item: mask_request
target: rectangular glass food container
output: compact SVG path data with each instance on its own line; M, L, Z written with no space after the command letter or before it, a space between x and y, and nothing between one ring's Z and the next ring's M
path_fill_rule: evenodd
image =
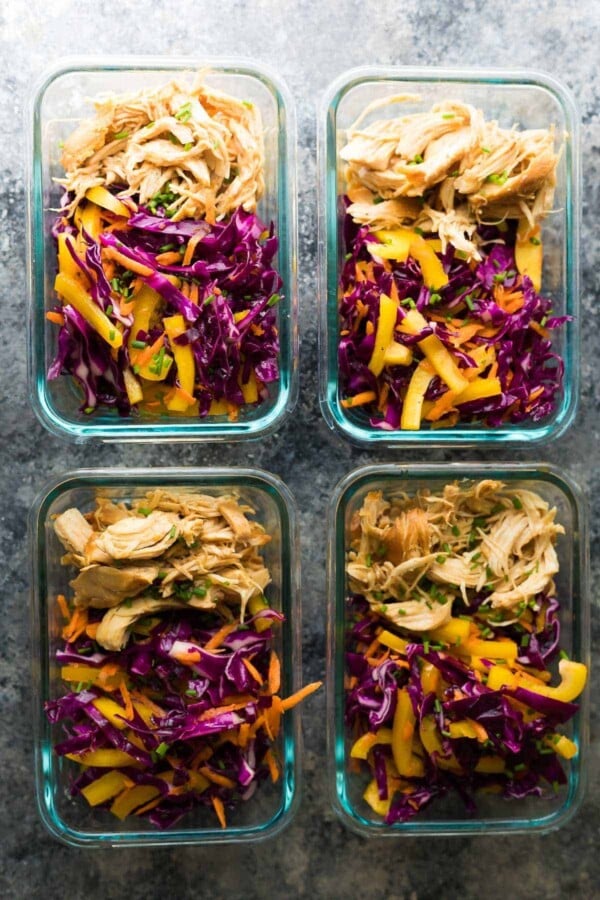
M67 785L78 768L74 762L54 755L53 748L61 733L61 726L48 724L42 704L66 692L54 654L62 642L59 634L64 623L55 597L61 592L68 597L72 571L59 563L64 550L52 528L52 518L73 506L85 511L92 509L97 495L120 501L138 497L157 487L214 494L234 491L255 510L255 517L273 538L262 550L273 580L265 592L270 605L284 614L285 620L275 634L275 648L282 662L282 692L287 696L300 687L301 670L298 542L295 503L287 487L276 477L254 468L175 469L110 469L73 471L47 484L34 502L29 519L32 578L31 596L35 778L38 809L47 831L68 845L82 847L184 845L262 840L279 832L291 819L298 803L301 745L299 716L292 710L284 716L276 748L281 762L281 776L277 783L263 782L253 797L230 814L228 828L220 829L212 810L201 808L186 815L174 828L160 831L145 820L130 816L122 823L108 811L89 807L83 797L70 798Z
M328 648L327 653L329 782L334 809L346 826L365 836L446 835L533 832L546 832L558 828L574 815L583 797L589 740L588 704L589 686L578 701L581 709L569 724L560 728L578 744L579 754L569 762L562 760L568 781L550 800L534 797L517 800L505 800L499 796L476 794L477 812L470 816L459 797L447 797L436 801L409 821L389 826L361 799L369 777L349 772L348 764L352 738L344 723L344 704L345 636L350 622L347 615L345 562L351 518L360 508L367 493L374 490L414 493L420 489L438 490L457 480L498 479L511 487L520 487L532 490L557 509L557 519L567 531L557 542L560 571L556 578L557 596L560 601L561 646L571 658L589 665L589 610L587 509L579 488L549 465L448 463L427 465L375 465L354 470L338 484L330 505L328 525Z
M354 443L394 447L410 445L463 445L509 441L523 443L545 442L560 435L569 427L576 413L579 378L579 223L580 217L579 118L574 99L566 87L550 75L530 71L490 70L457 70L437 68L366 67L349 70L329 86L322 101L319 119L319 280L320 302L320 398L322 413L329 426ZM497 119L502 127L546 128L554 124L558 143L564 133L564 144L559 163L553 211L543 223L544 255L542 294L552 299L554 314L572 316L572 320L553 333L553 348L564 360L564 386L552 415L538 423L530 422L493 428L477 424L416 431L387 431L371 427L366 414L360 410L345 410L341 405L337 351L339 339L338 285L345 252L343 244L344 192L343 173L339 153L345 142L345 133L365 107L372 102L396 94L418 94L422 102L409 104L381 109L371 113L365 121L423 110L445 99L457 99L483 110L486 119Z
M29 371L31 403L39 419L53 434L80 442L93 437L108 441L238 440L257 438L274 430L295 403L297 392L298 348L296 271L297 241L295 171L295 118L293 102L285 84L269 68L244 59L133 57L65 60L44 74L35 90L28 121L29 147L28 179L29 211L28 245L30 281L29 336ZM56 245L50 233L63 190L52 180L64 174L60 162L60 145L82 119L93 114L92 99L105 92L120 93L160 86L172 78L196 72L200 68L208 68L207 83L257 105L260 109L265 130L265 192L258 206L258 213L265 222L274 222L280 246L274 262L283 280L282 300L277 304L280 345L280 380L270 386L269 397L259 405L241 409L238 421L232 422L225 415L202 418L176 414L163 418L147 416L121 418L115 410L99 410L88 416L78 411L82 401L77 385L67 375L48 382L46 374L57 349L56 326L46 320L45 313L55 303Z

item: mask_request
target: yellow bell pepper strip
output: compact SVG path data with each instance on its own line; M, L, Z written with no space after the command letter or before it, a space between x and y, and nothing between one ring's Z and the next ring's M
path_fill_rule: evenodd
M71 664L61 667L61 678L65 681L70 682L95 684L100 670L96 667L81 665Z
M119 794L126 788L133 787L135 783L124 774L117 770L113 770L106 773L82 789L81 792L90 806L96 806L109 800Z
M415 716L412 704L407 688L397 690L397 703L392 726L392 755L399 774L403 776L413 776L412 751L413 736L415 731Z
M123 341L123 337L121 332L92 299L88 292L74 279L59 272L55 280L54 289L65 302L73 306L102 338L114 349L121 348Z
M379 642L387 647L400 653L404 653L408 645L408 641L384 629L378 636Z
M252 596L248 602L248 610L253 617L259 612L270 608L266 599L263 594ZM266 630L271 627L271 621L266 618L259 618L254 622L252 627L259 632Z
M340 400L343 408L355 408L375 401L377 398L375 391L364 391L351 397Z
M209 415L214 416L223 415L227 415L229 412L229 407L226 400L212 400L209 410Z
M439 669L431 663L427 661L423 661L421 668L421 682L424 694L434 693L438 696L441 683L441 677Z
M460 395L470 384L460 371L450 352L435 334L431 334L417 343L435 371L453 392ZM418 335L427 327L428 323L418 310L414 309L407 313L398 326L401 332L413 335Z
M490 398L502 394L502 387L498 378L495 377L491 378L476 378L468 384L468 385L454 400L454 405L459 405L478 400Z
M149 362L143 365L136 365L136 370L140 377L147 381L164 381L168 374L173 363L173 357L166 353L163 346L154 354Z
M409 255L419 263L425 285L434 290L439 290L448 284L448 277L444 270L441 262L429 242L419 235L413 235L413 239L410 245Z
M241 373L240 376L240 388L246 404L252 404L258 402L258 387L255 374L251 369L248 381L245 383L241 381Z
M489 670L487 682L487 686L493 690L499 690L504 687L511 688L517 686L517 676L509 669L500 665L493 665Z
M81 212L80 228L85 231L88 236L96 241L102 230L102 226L101 211L99 206L92 202L87 202Z
M457 651L461 654L469 654L486 659L515 659L519 654L519 650L515 642L510 640L484 640L472 637L460 645Z
M404 263L407 260L412 242L415 237L415 232L408 229L401 228L390 230L378 230L373 233L381 243L368 243L367 248L372 255L382 259L389 259Z
M441 642L449 644L459 644L468 640L470 633L471 623L465 619L452 618L447 622L441 626L428 632L428 638L435 642Z
M65 754L66 757L85 766L104 768L113 768L129 766L136 767L141 766L134 758L125 752L117 749L109 748L96 750L90 751L82 755L72 754Z
M535 682L527 676L523 675L518 680L518 686L537 694L565 702L572 702L583 692L587 679L587 667L581 663L566 659L560 659L559 664L560 684L553 686Z
M350 752L351 757L366 760L368 756L368 752L376 745L392 745L392 729L384 727L380 727L377 732L367 732L355 741Z
M59 234L57 239L58 249L58 268L59 272L73 279L87 284L87 280L83 272L76 262L68 248L70 246L73 251L77 254L75 242L72 236L64 232Z
M109 697L103 696L93 701L92 705L117 729L122 730L127 727L126 713L125 709Z
M384 353L384 367L391 366L407 366L411 364L413 357L411 349L405 345L392 341L387 347Z
M425 394L435 374L432 367L428 361L424 360L419 363L411 377L403 404L400 425L401 430L419 430L421 423Z
M140 403L143 399L143 391L140 383L129 367L123 370L123 377L125 386L129 401L132 406Z
M566 759L572 759L577 755L578 751L577 744L564 735L555 734L546 739L546 743L557 753L562 757Z
M385 362L385 354L388 347L393 341L393 336L396 323L399 306L399 302L382 293L380 298L379 313L375 338L374 348L368 368L375 376L379 376L383 370Z
M391 791L388 792L388 798L385 800L380 800L377 782L374 778L368 785L363 794L363 798L365 801L376 814L385 817L390 809L393 795Z
M118 819L123 820L135 809L159 796L161 792L159 788L151 785L137 785L119 794L111 806L110 810Z
M170 342L176 364L179 383L185 392L191 396L194 392L195 366L192 348L188 345L183 346L176 343L175 339L186 332L186 326L182 315L178 314L173 316L164 318L163 323ZM185 412L191 404L182 397L177 395L168 401L167 408L176 411Z
M515 262L518 272L522 275L527 275L531 280L536 293L541 290L543 258L543 248L541 238L541 230L539 224L532 229L527 219L520 219L517 231L515 249Z
M105 188L98 185L87 190L85 195L86 199L111 212L119 216L129 218L131 213L127 206L119 200Z
M434 717L428 714L422 718L419 728L419 732L423 746L428 754L432 759L437 767L455 772L463 772L456 758L453 753L448 757L444 756L444 750L439 736L438 727Z
M137 339L139 332L149 332L151 327L152 322L156 315L161 301L160 295L147 285L143 285L135 296L133 319L128 344L131 356L133 362L136 362L135 354L137 348L133 344Z
M488 734L486 730L481 724L474 720L470 719L465 719L458 721L449 723L448 728L450 734L452 738L465 738L474 739L483 744L488 738Z
M494 755L490 755L488 756L482 756L477 762L475 766L475 771L484 774L499 774L505 771L505 762L501 757Z

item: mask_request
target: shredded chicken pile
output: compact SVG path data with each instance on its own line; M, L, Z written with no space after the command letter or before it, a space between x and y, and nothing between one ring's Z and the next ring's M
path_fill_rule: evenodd
M417 631L433 629L442 625L450 618L453 603L459 596L466 605L476 595L486 594L483 605L504 611L503 625L510 624L520 609L538 594L554 590L553 576L560 570L555 545L557 535L564 533L564 528L555 522L556 510L530 490L508 488L498 481L484 480L470 487L455 483L446 486L440 495L421 490L413 497L402 495L384 499L381 491L369 492L351 524L351 541L347 564L350 590L365 596L372 608L402 628Z
M451 100L434 105L430 111L396 118L380 119L363 127L363 120L376 109L400 102L418 102L420 97L412 95L399 95L376 101L368 106L348 131L346 144L340 154L344 161L348 195L351 201L348 211L355 221L376 228L392 228L404 224L412 224L424 231L439 234L444 249L450 243L471 258L480 259L474 233L479 222L497 223L509 218L525 218L533 228L552 208L558 158L554 148L553 128L536 130L503 129L494 121L485 121L482 112L467 104Z
M83 121L64 143L61 161L67 175L58 181L75 195L67 208L70 215L89 189L95 186L122 186L121 197L134 197L143 205L162 193L168 192L168 213L172 219L205 218L210 222L223 218L241 206L247 211L254 211L264 189L264 161L263 128L259 109L253 104L207 86L204 82L204 72L199 72L192 86L177 80L159 88L117 96L111 95L95 103L96 116Z
M54 520L54 530L67 552L60 562L78 567L79 573L71 582L76 607L107 609L98 629L96 639L107 650L120 650L126 644L131 626L143 616L171 608L217 609L225 618L232 620L234 615L243 621L245 609L251 597L261 596L271 577L258 550L271 539L260 524L246 517L254 511L232 495L175 494L159 489L134 502L131 507L99 497L95 511L84 516L77 508L68 509Z

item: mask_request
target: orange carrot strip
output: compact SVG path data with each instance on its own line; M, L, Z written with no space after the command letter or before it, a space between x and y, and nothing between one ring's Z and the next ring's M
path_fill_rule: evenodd
M265 716L261 715L250 725L249 736L250 739L254 737L258 730L265 725Z
M265 754L264 758L268 765L271 777L273 783L277 782L279 778L279 770L278 765L270 748Z
M255 680L259 685L263 685L264 679L261 674L247 658L243 657L242 660L243 663L249 673Z
M46 319L54 323L59 325L64 326L65 322L64 316L60 313L54 311L50 311L46 313Z
M213 754L213 748L209 746L204 746L194 756L190 765L190 768L195 770L200 764L207 761Z
M236 788L236 782L229 778L213 771L207 766L201 766L198 771L208 780L223 787L231 789Z
M144 805L135 811L135 815L139 816L150 810L155 807L160 803L162 799L162 795L157 798Z
M136 355L135 364L143 367L151 361L154 354L159 352L164 343L164 333L161 333L154 343L140 352L139 356Z
M164 717L166 714L165 710L155 703L145 694L139 691L133 690L129 693L132 699L144 704L155 716Z
M239 727L238 741L241 748L245 748L248 742L250 730L250 726L248 722L243 722Z
M73 641L83 633L88 623L88 615L87 610L76 609L70 621L65 627L62 632L63 639L70 643Z
M281 701L282 711L287 711L295 706L322 686L322 682L318 681L308 685Z
M364 652L364 657L372 656L379 646L380 644L378 637L375 637L371 643Z
M153 271L150 267L132 260L124 254L112 247L105 247L103 252L108 258L113 260L129 270L144 277L148 277L153 275Z
M364 391L349 398L345 398L341 402L342 407L347 408L353 408L359 406L365 405L376 400L376 395L374 391Z
M215 812L219 820L221 826L224 830L226 827L226 821L224 805L221 799L214 795L211 799Z
M186 246L185 252L181 261L182 266L188 266L190 265L197 245L203 236L202 232L198 232L191 237Z
M125 708L123 716L130 721L134 719L134 710L131 697L124 680L122 680L119 686L119 689Z
M168 266L173 265L179 264L181 258L179 253L174 251L166 251L159 254L155 257L156 262L162 265Z
M446 391L434 404L434 405L426 416L427 421L435 422L454 409L454 402L456 395L453 391Z
M189 297L192 302L199 303L199 286L195 283L191 283L189 287Z
M548 339L550 336L550 331L534 321L529 322L529 327L545 339Z
M378 404L378 410L381 411L386 407L390 389L389 384L385 381L381 389Z
M271 650L268 673L268 681L269 691L271 695L277 694L279 690L281 682L281 670L279 658L274 650Z
M211 651L220 647L226 637L237 629L237 622L224 624L209 641L205 644L204 649Z
M57 594L57 603L60 609L63 618L67 621L71 618L71 616L65 596L62 594Z

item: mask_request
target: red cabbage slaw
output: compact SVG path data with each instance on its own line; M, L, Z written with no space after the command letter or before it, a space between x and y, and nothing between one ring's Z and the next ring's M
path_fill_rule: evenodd
M515 258L516 222L478 228L483 261L470 264L449 244L443 254L437 246L434 251L447 277L447 284L434 290L427 286L419 263L410 256L405 262L377 258L374 246L378 239L366 226L360 227L346 214L343 238L347 251L340 278L338 367L342 406L367 420L372 428L387 430L400 429L404 403L411 379L419 363L426 358L419 343L433 333L450 354L459 372L467 378L499 379L501 390L495 395L458 403L439 374L433 374L425 394L421 426L450 427L459 424L480 424L491 428L528 421L539 422L552 414L563 383L564 363L552 346L552 331L564 325L569 317L553 315L551 300L537 293L529 277L518 273ZM395 296L399 302L394 342L410 349L413 357L408 365L388 365L377 375L369 365L374 353L382 295ZM426 327L416 334L405 333L398 327L413 308L426 319Z
M585 682L585 667L565 659L559 648L559 603L556 597L541 593L524 613L534 626L527 632L523 618L499 629L482 609L483 596L471 596L464 615L452 620L449 629L418 635L389 628L389 622L372 609L362 596L354 594L347 598L347 633L345 711L346 727L353 740L349 759L350 771L368 772L371 779L363 798L387 825L408 821L439 798L456 793L462 800L469 815L477 813L475 794L482 792L498 794L507 799L550 796L568 781L559 757L570 759L578 752L575 744L556 730L575 716L579 707L569 698L582 690L554 688L527 679L532 669L547 682L551 664L558 658L564 685L574 670ZM516 658L499 658L498 637L507 653L511 645L518 647ZM480 644L489 641L490 659L486 658ZM469 641L483 655L475 657L468 650Z
M223 627L212 613L194 610L152 616L136 624L129 644L119 652L107 652L85 631L74 638L67 628L65 642L55 655L64 679L71 682L82 678L69 692L44 704L49 723L61 725L64 733L53 749L58 755L82 763L69 788L72 796L83 795L91 805L108 810L121 819L129 815L147 818L154 827L169 828L197 807L210 807L226 827L226 813L251 798L264 779L279 780L281 771L279 734L282 714L319 686L318 682L282 700L280 664L274 648L274 630L284 617L266 605L245 623ZM90 610L90 624L101 618L102 610Z
M268 397L269 387L279 379L279 337L276 305L281 299L282 280L274 265L278 244L272 223L268 228L257 215L239 209L227 220L210 225L204 220L171 221L159 199L157 207L140 208L124 217L99 207L102 225L95 236L76 224L76 217L59 216L52 234L65 245L71 258L72 275L87 295L84 308L64 298L47 316L59 326L57 354L48 371L49 380L67 374L75 379L83 391L82 412L91 413L100 407L115 408L121 416L169 414L170 400L179 389L177 411L201 417L226 414L233 420L245 405L257 405ZM142 329L136 328L136 297L142 288L152 292L157 304ZM85 314L91 302L108 319L109 336L122 336L119 347L114 347ZM182 315L185 326L175 338L165 333L164 318ZM189 387L183 391L183 374L174 342L181 348L189 347L186 379ZM132 393L131 381L139 380Z

